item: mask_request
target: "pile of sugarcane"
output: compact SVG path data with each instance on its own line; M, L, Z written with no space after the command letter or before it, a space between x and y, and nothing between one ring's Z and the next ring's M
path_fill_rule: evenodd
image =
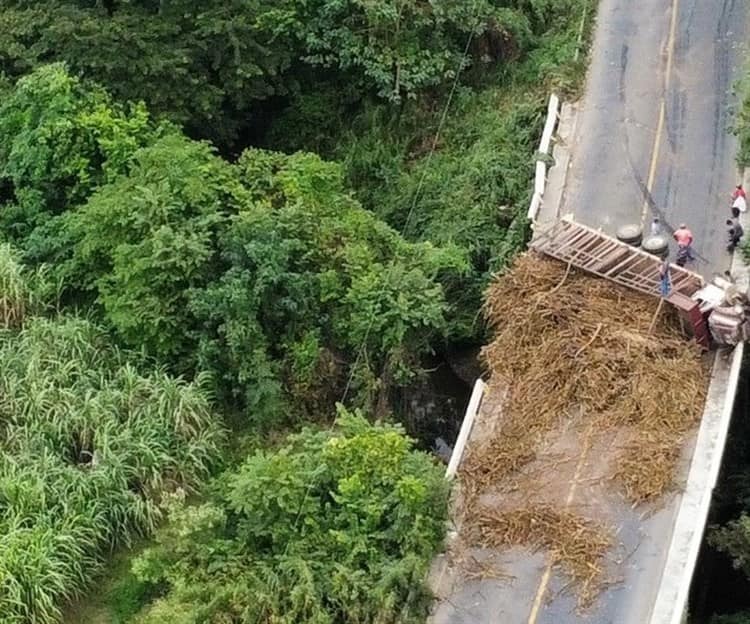
M708 376L698 348L682 334L678 320L666 305L659 311L658 301L529 252L519 258L512 269L496 279L487 291L484 312L494 337L481 354L490 376L490 388L505 392L501 421L489 437L472 445L460 472L465 531L475 536L477 545L526 545L545 548L578 585L580 599L584 604L593 597L592 589L602 570L599 560L610 541L605 528L582 518L573 521L569 509L541 508L531 501L529 509L488 510L485 493L512 489L515 476L536 458L541 444L547 437L576 418L579 426L599 436L617 430L625 438L609 467L609 476L633 505L657 499L673 485L676 467L686 438L702 413Z

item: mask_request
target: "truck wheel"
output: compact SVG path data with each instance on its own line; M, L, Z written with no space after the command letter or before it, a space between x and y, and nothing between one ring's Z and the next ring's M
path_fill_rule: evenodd
M616 235L617 239L624 243L638 247L642 240L642 230L640 226L635 224L628 224L623 226L622 226L617 230Z
M644 240L642 244L642 249L647 252L664 259L669 253L669 243L667 238L663 236L658 235L656 236L650 237Z

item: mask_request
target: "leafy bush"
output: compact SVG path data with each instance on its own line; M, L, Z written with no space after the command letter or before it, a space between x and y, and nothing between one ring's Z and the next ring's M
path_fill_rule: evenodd
M735 568L742 570L750 579L750 516L743 513L740 517L713 531L709 536L709 542L717 549L728 554L732 558L732 562Z
M415 623L421 621L428 603L423 581L427 566L443 537L446 514L446 486L441 470L425 454L412 450L412 443L397 427L370 424L360 415L340 412L335 432L307 430L290 438L288 444L277 452L257 452L235 471L223 475L215 485L215 495L206 503L189 507L176 503L170 511L170 523L157 533L157 543L134 562L134 572L145 581L168 584L169 592L149 606L137 620L140 624L216 622L341 623Z
M209 409L205 378L189 384L158 372L143 374L127 363L125 355L109 346L100 331L86 321L70 318L51 320L30 317L19 332L0 331L0 420L3 424L0 451L0 609L4 622L57 622L64 603L82 592L93 578L107 549L153 530L162 515L161 504L164 493L179 486L191 488L205 478L214 461L223 434Z
M360 191L364 204L411 240L427 240L439 246L453 243L470 255L472 269L470 279L458 284L444 284L462 317L455 318L450 334L454 338L468 338L475 334L474 319L481 300L481 293L491 274L503 268L525 241L525 205L530 193L534 147L543 119L540 110L542 101L509 101L490 92L480 96L467 89L457 94L452 119L443 130L440 145L430 159L415 151L421 145L431 149L431 142L414 138L411 150L403 149L397 159L384 149L374 150L372 146L378 143L386 144L377 125L371 126L372 131L352 138L344 157L351 184ZM381 154L385 157L382 164L374 160Z
M180 371L191 370L191 334L198 329L187 308L191 288L203 287L218 270L217 245L227 226L229 216L237 212L242 204L244 192L232 167L214 155L209 146L172 133L134 154L130 173L100 188L84 206L67 216L65 224L75 249L71 260L60 267L61 275L71 287L93 293L104 308L106 317L127 345L145 348L163 361L172 363Z

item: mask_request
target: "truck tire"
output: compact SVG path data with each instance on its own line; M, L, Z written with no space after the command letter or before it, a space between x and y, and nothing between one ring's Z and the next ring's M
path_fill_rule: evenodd
M642 244L642 249L647 252L661 258L665 258L669 252L669 242L667 238L661 235L657 235L645 239Z
M642 230L640 226L636 224L626 224L617 229L616 235L617 239L624 243L638 247L642 240Z

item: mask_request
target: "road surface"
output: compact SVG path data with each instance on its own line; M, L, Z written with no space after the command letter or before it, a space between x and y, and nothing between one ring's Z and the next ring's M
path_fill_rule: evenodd
M729 256L724 249L730 194L739 178L735 166L736 142L731 133L734 85L742 68L747 30L747 3L739 0L602 0L585 96L573 148L573 158L560 213L573 212L577 220L612 233L623 223L641 223L647 228L655 214L671 229L684 222L693 230L700 259L696 269L705 275L728 268Z
M601 0L585 95L576 124L571 161L559 214L573 213L576 220L613 234L620 225L637 222L647 228L656 214L670 231L684 221L693 231L700 262L692 268L707 277L730 266L730 256L725 251L725 220L729 215L730 193L739 179L735 164L736 142L730 131L732 123L733 87L742 70L749 9L742 0ZM574 468L549 470L546 484L530 496L561 497L576 506L585 506L589 515L617 527L620 546L609 560L612 583L591 608L581 612L576 609L576 596L566 589L566 580L549 567L547 555L516 548L499 554L500 579L466 580L448 566L440 566L433 578L441 598L431 619L432 624L647 624L653 609L681 496L676 493L651 509L632 509L598 480L600 458L607 454L607 449L576 449L576 436L570 436L567 455L582 459ZM501 415L491 396L485 400L472 437L486 435L486 428ZM681 472L685 479L694 443L686 445Z

